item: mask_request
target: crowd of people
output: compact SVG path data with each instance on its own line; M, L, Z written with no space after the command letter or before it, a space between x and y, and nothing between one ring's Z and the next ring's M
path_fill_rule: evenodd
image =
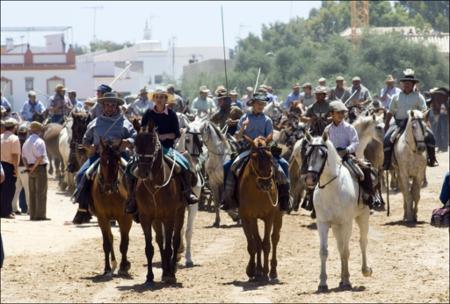
M45 123L37 122L40 115L48 118L47 122L62 123L70 111L84 111L90 113L92 120L84 136L83 146L91 155L78 172L76 179L77 185L76 197L83 201L83 188L86 170L98 163L98 146L100 138L118 139L125 140L131 152L133 146L134 130L129 118L141 119L141 125L145 126L150 118L157 124L160 139L167 153L172 153L175 142L180 137L179 122L176 113L189 113L193 116L206 116L222 130L240 140L247 136L253 139L261 136L271 143L274 127L272 119L263 111L270 102L281 106L285 112L300 113L298 120L308 125L311 135L318 136L326 129L343 158L354 153L359 140L353 127L343 120L349 109L370 107L386 112L385 131L385 169L390 169L391 135L405 123L408 110L415 109L424 112L428 110L427 104L417 85L419 81L411 69L407 69L400 81L400 87L396 87L396 80L389 74L385 81L386 85L374 99L357 75L352 78L350 87L346 88L344 76L336 77L334 86L328 88L325 78L321 77L314 88L311 83L295 83L290 94L281 102L271 86L247 87L240 99L238 92L219 85L213 93L205 86L200 87L196 98L190 104L177 92L174 85L168 85L166 89L149 92L146 87L141 89L137 98L129 104L108 85L103 84L98 87L96 97L88 99L84 102L79 101L75 90L66 91L63 85L56 85L54 95L50 96L46 105L36 97L36 92L29 91L27 100L21 108L19 118L11 115L11 106L4 96L1 100L2 110L2 127L1 143L2 147L1 160L5 174L5 181L2 185L1 217L11 218L20 213L18 203L22 189L27 204L21 204L32 220L46 220L47 165L48 161L45 144L41 136ZM235 206L232 197L235 181L233 172L248 155L248 149L224 165L226 179L223 210ZM288 210L289 184L287 161L277 156L276 161L279 167L278 181L281 207L284 211ZM435 142L432 130L427 128L426 142L429 167L437 165L435 154ZM189 203L197 202L190 191L190 174L184 176L186 192L186 198ZM88 210L86 202L80 202L80 207L74 222L81 223L85 217L78 215ZM126 210L131 213L136 213L134 198L131 194ZM439 132L449 131L440 125L442 120L436 122L440 127ZM130 193L134 192L133 182L129 182ZM442 107L431 103L429 107ZM132 154L123 156L128 160ZM180 161L187 161L179 156ZM134 178L129 174L129 181Z

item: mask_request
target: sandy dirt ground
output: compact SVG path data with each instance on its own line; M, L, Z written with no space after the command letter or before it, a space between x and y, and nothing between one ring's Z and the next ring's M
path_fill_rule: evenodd
M419 222L415 227L406 227L401 221L403 213L401 193L391 195L391 216L387 218L386 213L374 213L370 219L368 254L369 264L374 272L371 278L365 278L361 273L361 257L358 239L358 230L355 224L350 246L350 278L354 288L350 291L341 291L337 288L340 280L340 261L333 235L330 233L328 268L329 293L316 294L320 267L318 234L313 221L306 212L302 211L284 217L278 249L278 271L280 282L276 284L249 283L245 273L248 257L245 238L242 228L234 226L232 220L223 215L223 228L211 228L214 218L214 214L200 211L196 219L193 242L193 259L196 267L185 269L183 258L177 273L178 284L166 287L160 283L159 252L155 252L155 287L151 289L144 288L147 263L144 252L144 238L140 225L133 224L130 236L129 258L132 264L129 278L114 276L113 280L104 281L101 276L104 266L101 233L94 219L89 225L75 226L64 223L71 220L76 209L66 194L59 192L55 181L50 182L48 200L48 216L53 220L44 222L30 222L27 216L19 216L14 220L1 220L1 232L5 248L6 258L1 273L1 302L240 302L449 302L449 229L431 227L429 223L432 210L439 206L438 198L443 177L448 168L448 153L437 155L441 166L427 169L429 185L423 189L418 218ZM118 249L119 237L118 228L113 228L116 256L121 257Z

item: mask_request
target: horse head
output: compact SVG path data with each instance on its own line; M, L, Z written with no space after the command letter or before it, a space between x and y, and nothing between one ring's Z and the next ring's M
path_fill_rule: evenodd
M251 144L250 156L250 160L249 162L254 175L256 175L257 186L264 191L269 191L271 188L274 175L272 157L272 155L264 137L259 136L253 140L244 134L245 141L246 140Z
M323 135L320 137L313 137L307 132L305 135L306 147L306 151L304 157L304 161L306 165L306 177L305 175L306 186L310 189L314 189L319 182L321 176L328 158L328 146L327 144L328 136L327 132L323 132Z
M118 191L119 180L118 177L121 159L121 152L122 142L113 141L109 140L105 142L101 137L100 142L100 172L99 176L100 182L100 187L103 193L114 193Z
M88 125L91 120L90 114L86 112L71 112L71 115L73 119L72 130L72 141L77 143L81 143L83 137Z
M407 137L409 133L414 139L415 146L416 148L416 152L421 153L426 150L425 138L426 128L425 124L423 120L423 116L422 112L416 110L412 110L408 112L408 116L409 116L406 129Z
M152 170L156 161L160 158L162 165L162 148L156 130L155 125L153 120L150 120L148 124L140 130L136 137L135 144L138 167L138 176L143 179L150 178Z
M216 154L224 154L227 146L227 142L226 138L220 131L213 123L209 121L205 121L199 129L202 139L206 146L209 152Z

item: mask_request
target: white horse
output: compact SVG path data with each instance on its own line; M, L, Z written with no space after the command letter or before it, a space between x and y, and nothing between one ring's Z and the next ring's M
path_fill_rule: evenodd
M213 195L216 215L213 225L215 227L220 227L220 199L222 194L224 182L224 175L223 164L230 159L230 148L226 138L214 124L209 121L205 121L200 129L202 137L202 139L208 150L208 157L205 164L205 170L208 177L208 182ZM238 220L238 216L236 212L232 210L226 211L234 221Z
M67 116L65 121L64 126L61 131L58 138L59 146L59 151L62 157L63 167L64 173L64 178L60 185L61 189L64 190L68 187L69 191L73 191L75 188L75 178L74 174L69 172L67 168L68 168L69 159L70 151L70 144L72 137L72 129L73 119L71 116Z
M422 112L415 110L408 111L408 119L405 130L393 147L393 167L397 176L400 190L403 195L404 205L404 220L409 223L417 222L418 205L420 198L420 192L424 177L427 164L426 153L426 145L424 141L426 127L423 118ZM411 178L412 184L409 183Z
M358 134L359 140L359 144L355 153L358 159L364 159L364 153L368 145L373 141L383 144L384 130L384 124L381 117L379 117L374 114L369 116L359 116L352 124L355 128Z
M351 175L347 168L343 164L332 142L328 140L328 136L325 131L323 136L312 138L308 133L305 138L308 142L305 159L307 165L306 182L307 187L314 190L313 201L316 212L318 229L320 240L320 251L321 267L319 291L328 291L326 268L326 262L328 255L328 233L331 226L336 239L341 261L341 281L339 285L341 289L351 289L350 276L348 268L349 250L349 244L352 231L353 219L355 219L360 231L360 246L362 254L362 272L364 276L371 276L372 270L367 264L366 250L368 242L369 216L370 212L368 206L362 203L358 182Z

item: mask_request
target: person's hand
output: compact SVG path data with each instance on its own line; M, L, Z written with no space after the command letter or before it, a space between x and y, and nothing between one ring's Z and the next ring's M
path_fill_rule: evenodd
M243 130L246 130L249 124L249 119L248 118L244 121L243 122L242 126Z
M348 153L347 150L341 150L339 151L338 152L339 156L342 158L343 157Z

